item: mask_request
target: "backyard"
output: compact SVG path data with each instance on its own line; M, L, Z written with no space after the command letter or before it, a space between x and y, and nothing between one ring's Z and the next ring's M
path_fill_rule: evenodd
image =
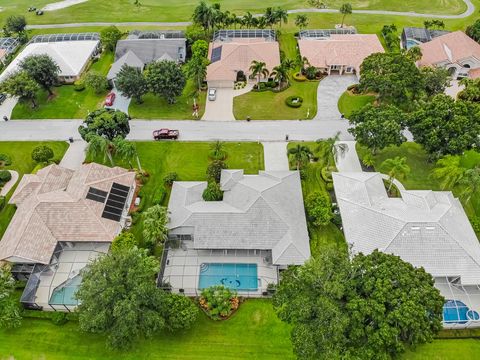
M12 159L12 164L4 169L18 171L20 179L24 174L31 173L36 165L31 157L31 153L34 148L40 145L46 145L52 148L55 155L54 159L60 160L68 147L67 142L0 142L0 154L6 154ZM15 211L15 205L6 205L4 209L0 211L0 238L2 237ZM10 198L14 190L11 190L7 196L7 200Z

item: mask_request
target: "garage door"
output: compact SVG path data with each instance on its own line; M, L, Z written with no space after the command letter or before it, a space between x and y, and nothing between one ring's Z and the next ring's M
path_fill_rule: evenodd
M234 82L232 81L224 81L219 80L215 81L209 81L208 83L208 87L211 88L233 88L234 86Z

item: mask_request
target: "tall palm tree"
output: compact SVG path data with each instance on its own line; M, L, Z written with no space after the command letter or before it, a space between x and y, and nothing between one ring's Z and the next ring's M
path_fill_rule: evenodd
M466 203L470 201L473 194L478 194L480 191L480 165L478 165L472 169L466 170L463 177L459 182L459 184L464 186L461 196L465 199Z
M243 19L243 25L247 27L247 28L251 28L252 27L254 22L253 19L254 19L253 15L249 12L248 12L243 16L242 21Z
M262 76L265 78L269 76L269 71L266 67L266 65L264 62L253 60L249 69L251 73L251 78L257 77L257 82L259 83Z
M307 16L303 14L299 14L298 16L297 14L295 21L295 25L301 29L303 29L307 27L308 25L308 18Z
M339 10L340 13L343 14L341 26L342 29L344 25L344 22L346 15L352 14L352 5L349 3L346 3L342 4Z
M388 191L390 191L392 187L395 180L399 178L404 178L408 175L410 171L410 167L406 164L406 157L402 157L396 156L398 157L388 159L383 162L379 168L384 172L386 172L389 177L389 184Z
M282 22L287 25L288 21L288 13L286 10L279 7L274 10L275 23L279 23L279 24L281 28Z
M92 134L86 140L88 144L87 151L90 157L95 158L99 156L103 156L104 162L107 157L109 160L111 165L114 166L114 163L112 154L114 150L113 144L107 139L103 137L98 135Z
M465 173L466 169L460 165L460 158L461 157L457 156L448 155L438 160L436 164L437 166L432 172L432 178L442 181L440 182L442 189L451 189L458 184L463 177Z
M331 158L337 163L339 156L343 156L346 152L348 148L347 144L343 143L338 143L340 139L341 132L339 130L334 136L327 139L326 140L322 139L317 140L316 143L319 144L316 151L324 150L323 156L327 159L327 167L333 166Z
M134 143L125 139L121 137L116 137L113 141L113 145L115 146L115 150L117 155L124 160L127 161L131 169L133 168L132 163L132 159L135 158L138 166L139 171L143 172L138 154L136 147Z
M261 16L257 18L253 18L252 22L252 26L255 27L260 28L258 29L263 29L268 25L265 16Z
M272 69L271 76L273 76L274 80L279 83L279 88L282 89L282 85L285 83L289 84L288 83L289 79L289 75L288 70L284 65L285 64L280 64L282 65L277 66Z
M225 160L227 154L224 148L225 148L224 142L217 140L210 147L211 151L210 153L210 157L215 160Z
M208 5L202 0L197 6L194 10L192 17L193 22L202 26L203 27L205 32L207 32L210 28L212 24L213 16L212 8Z
M288 150L288 154L289 156L296 165L296 169L298 170L303 166L309 162L312 155L310 148L304 145L302 145L298 144L297 146Z
M273 28L273 25L276 24L277 20L276 14L274 9L272 7L268 7L266 10L264 15L263 16L265 19L266 26L271 26L269 27Z

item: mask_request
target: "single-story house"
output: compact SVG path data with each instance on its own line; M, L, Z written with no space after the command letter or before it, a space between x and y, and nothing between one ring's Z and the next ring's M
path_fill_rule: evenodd
M438 37L426 43L419 45L422 53L422 58L416 63L420 67L428 66L441 67L448 70L453 79L459 79L467 77L476 78L480 76L480 44L479 44L461 31L456 31Z
M72 83L80 78L92 58L99 54L100 48L99 34L94 33L86 34L61 34L41 35L33 37L27 45L22 51L7 67L0 76L0 82L19 70L19 65L23 59L33 55L49 55L60 68L59 81L67 83Z
M435 38L449 33L449 31L443 30L430 29L413 27L405 27L402 32L401 39L401 44L400 44L402 48L407 50L414 46L417 46L423 43L429 42Z
M136 186L135 173L118 167L111 168L93 163L83 165L77 170L72 170L53 164L41 169L35 174L24 175L8 203L16 205L17 209L0 243L0 261L6 261L13 264L12 272L17 279L29 280L20 301L27 307L48 310L72 310L77 304L77 300L73 298L73 293L81 282L80 270L98 255L107 252L112 241L124 227Z
M132 31L126 39L117 41L115 56L115 60L107 76L108 80L113 81L124 64L142 69L148 64L155 61L167 60L181 63L185 61L186 55L186 39L183 31L164 30L166 31Z
M260 296L266 291L269 284L276 284L278 280L278 272L290 265L301 265L310 257L310 247L299 172L288 171L262 171L257 175L245 175L243 170L222 170L220 187L224 192L222 201L206 202L201 196L207 186L207 182L174 182L168 206L169 216L169 242L164 254L165 265L159 278L159 283L169 283L174 291L192 295L198 294L201 289L214 285L223 285L238 291L244 296Z
M417 267L422 267L434 277L436 286L446 299L444 310L444 327L480 327L480 244L460 202L451 192L443 191L413 190L400 190L401 197L393 198L388 196L381 174L364 172L343 172L333 174L335 193L340 211L345 237L353 252L368 254L377 249L397 256Z
M313 37L306 34L298 39L298 45L301 56L306 58L310 65L329 75L334 74L355 74L360 75L360 67L366 57L374 53L385 52L376 34L337 33L332 30L331 32L325 31L326 36L320 37ZM302 33L307 33L312 31L318 34L319 30L310 30Z
M222 30L215 33L213 41L210 43L208 57L210 63L207 68L207 74L206 78L209 87L228 88L233 88L234 82L244 77L248 79L251 74L250 67L254 61L264 62L269 71L280 64L280 54L279 45L274 36L270 30Z

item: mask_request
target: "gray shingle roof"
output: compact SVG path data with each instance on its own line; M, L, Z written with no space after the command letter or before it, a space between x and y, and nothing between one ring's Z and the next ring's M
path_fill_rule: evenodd
M202 193L207 184L203 182L174 182L169 204L170 220L169 227L174 234L193 234L195 248L202 249L259 249L272 250L273 263L278 265L303 264L310 256L309 240L307 228L299 173L286 171L282 172L265 171L255 175L243 175L243 170L223 170L221 180L222 188L225 192L223 202L205 202L202 198Z
M185 55L186 39L127 39L125 40L121 40L117 42L115 56L115 61L119 60L125 54L130 51L134 53L145 64L147 64L160 59L166 55L172 59L177 60L185 60ZM183 59L179 58L179 54L183 54Z
M108 73L107 78L109 80L111 80L115 78L122 67L125 64L129 66L138 68L141 70L143 70L144 65L143 61L136 56L132 51L127 51L123 56L113 63Z

